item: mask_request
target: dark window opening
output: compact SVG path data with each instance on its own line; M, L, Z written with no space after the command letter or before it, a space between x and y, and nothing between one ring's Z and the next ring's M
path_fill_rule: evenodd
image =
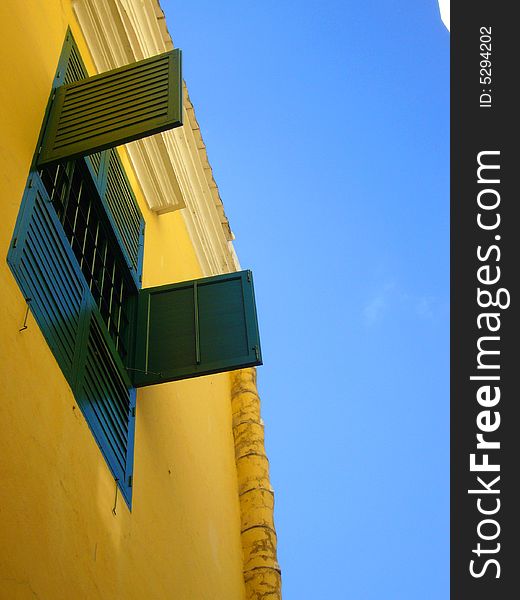
M132 304L131 299L137 292L128 272L128 268L108 223L97 190L83 161L79 160L42 168L40 176L55 210L97 306L118 352L125 363L128 355Z

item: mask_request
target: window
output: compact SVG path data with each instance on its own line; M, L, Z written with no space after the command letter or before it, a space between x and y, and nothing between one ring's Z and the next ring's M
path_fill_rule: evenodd
M123 361L127 359L129 348L129 324L131 320L131 299L136 295L136 285L133 281L102 206L96 187L91 180L84 163L79 160L40 169L39 175L55 210L94 300L109 333ZM139 223L134 231L139 232Z
M142 265L144 221L115 149L107 149L88 156L32 167L8 257L9 263L32 312L61 368L129 507L132 498L133 444L136 394L127 367L131 361L130 346ZM54 87L85 79L88 75L69 31L60 60Z
M131 507L136 388L196 376L261 364L261 357L252 278L249 270L140 290L144 245L144 220L114 145L181 124L179 52L172 51L89 79L70 31L62 52L53 91L19 213L7 259L20 288L83 413L127 503Z

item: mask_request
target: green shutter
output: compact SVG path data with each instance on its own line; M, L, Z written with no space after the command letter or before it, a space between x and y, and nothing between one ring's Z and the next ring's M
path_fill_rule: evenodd
M132 384L108 333L56 213L43 184L36 174L29 179L7 258L8 263L32 312L33 316L71 388L108 463L120 485L126 500L130 505L131 495L128 480L133 464L133 444L135 393L131 391ZM36 327L30 320L27 328ZM22 326L22 314L18 326Z
M60 59L56 78L57 82L54 87L64 84L70 84L87 78L88 74L72 34L72 32L68 29L63 50Z
M133 441L135 394L131 389L131 383L115 349L101 317L96 309L92 304L89 316L87 336L85 336L83 352L79 367L78 383L75 395L101 450L120 485L126 499L129 503L131 495L128 488L128 476L132 473L133 457Z
M135 364L131 372L136 386L149 385L262 364L252 277L250 270L196 280L140 290L138 301L138 319L136 341Z
M182 125L182 93L181 54L179 49L73 83L56 88L38 160L38 165L84 156Z
M61 226L53 207L39 178L33 177L29 182L18 219L7 260L17 281L46 340L71 387L75 385L75 370L80 352L80 341L88 289L79 269L75 266L77 261L64 235L60 234Z
M81 160L73 168L71 163L56 168L52 166L30 173L7 257L7 261L35 320L21 314L19 322L11 324L22 332L38 326L64 375L129 506L131 506L136 393L93 296L73 248L64 227L69 228L61 212L59 217L55 207L61 202L53 202L49 194L59 193L61 201L68 202L68 194L73 194L71 178L76 168L82 181L77 189L103 212L100 199ZM111 197L103 199L108 218L122 247L131 258L127 263L138 277L142 258L142 228L144 223L128 183L124 178L116 151L106 151L88 158L86 162L99 193L109 187L106 179L110 179ZM69 31L57 75L69 79L81 77L84 68ZM102 218L96 227L96 244L103 244L98 237L100 222L102 226L106 221ZM74 234L84 235L83 244L88 238L81 226ZM134 310L127 310L129 317L134 322ZM113 202L116 197L122 198L119 204ZM117 244L110 234L110 244ZM97 210L89 211L90 219Z
M128 266L134 276L139 287L139 274L142 256L144 228L145 223L134 194L126 176L123 166L116 150L106 150L108 163L103 188L103 200L108 213L109 219L128 261Z

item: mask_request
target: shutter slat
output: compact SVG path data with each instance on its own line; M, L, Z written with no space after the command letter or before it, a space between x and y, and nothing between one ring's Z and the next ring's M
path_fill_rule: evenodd
M105 454L110 453L113 455L109 459L113 469L114 457L119 471L124 473L125 467L125 462L123 452L121 448L121 442L116 439L111 431L110 427L94 401L89 404L89 413L94 416L93 422L98 426L94 428L95 437L103 440L103 449ZM91 383L90 379L86 377L84 388L85 395L96 400L99 396L99 391L97 387ZM108 444L109 452L105 451Z
M20 267L19 276L21 287L25 289L31 289L30 304L31 310L36 320L44 334L50 347L58 361L61 361L60 365L68 378L70 378L74 353L74 343L75 335L70 335L70 328L67 332L62 326L63 321L60 320L52 306L48 302L49 295L46 294L46 290L32 286L34 274L33 266L28 260Z
M159 99L167 88L165 83L159 89L151 89L144 93L136 93L131 96L126 94L121 98L117 98L112 95L104 102L98 101L97 108L93 111L89 106L62 114L62 123L67 125L80 123L84 124L99 120L99 113L102 117L106 115L106 111L115 107L122 109L129 109L133 107L138 107L144 103L147 107L149 101Z
M36 276L41 282L41 287L35 287L33 295L39 299L39 307L43 310L42 316L52 328L52 332L57 332L58 343L67 349L65 353L72 361L74 347L74 342L78 326L78 313L74 314L76 308L80 303L81 297L76 306L65 303L56 288L50 270L42 266L42 258L32 251L30 241L28 241L24 261L22 268L27 281ZM49 302L48 298L53 298L55 302Z
M59 221L40 181L35 178L24 199L24 209L15 231L15 236L19 240L15 248L9 251L8 262L26 298L31 298L30 305L33 315L58 363L71 385L73 381L73 365L76 353L82 302L86 289L81 275L75 266L75 258L65 237L58 234L61 228Z
M97 391L96 396L92 397L98 402L101 402L103 406L102 411L105 415L105 420L110 421L117 432L122 444L126 442L127 424L125 420L128 411L124 411L121 406L121 401L118 390L111 377L107 377L107 365L98 363L106 360L106 356L103 351L103 347L92 341L92 331L91 333L89 351L89 355L87 359L87 377L95 387ZM122 392L124 398L125 389ZM115 373L112 368L111 373Z
M57 302L66 305L67 309L74 309L80 303L83 292L82 285L79 281L75 273L71 271L72 264L59 253L59 244L53 235L49 236L50 230L49 224L45 222L40 222L38 211L36 211L33 217L34 221L31 225L31 231L32 235L27 238L28 249L32 248L38 259L38 268L45 273L44 277L45 283L52 282L53 288L52 292ZM55 259L52 263L47 258L50 252L55 254ZM59 265L58 269L55 267Z
M136 96L143 91L143 84L149 89L155 90L160 89L167 89L168 83L167 74L167 70L159 69L155 69L149 74L137 74L132 77L128 76L123 80L114 80L104 85L90 86L84 94L76 94L72 86L64 101L62 112L62 116L68 113L87 109L90 104L94 103L98 106L107 100L119 97Z
M95 416L95 425L91 426L98 443L104 454L109 456L109 463L115 471L119 471L116 476L124 475L126 462L130 413L130 394L129 390L130 382L125 383L120 374L122 367L115 364L115 354L108 349L110 342L107 335L103 333L103 325L100 316L94 312L91 317L87 347L83 385L80 394L82 409ZM119 467L115 468L114 459Z
M137 271L140 249L139 242L143 219L133 193L122 168L119 157L116 150L110 151L107 178L107 184L105 194L105 200L114 222L116 228L134 271Z
M74 83L69 86L69 97L73 100L77 98L95 95L108 89L114 88L116 89L138 79L142 79L147 80L155 77L157 73L165 73L168 69L168 61L170 53L166 53L151 58L93 76Z
M103 423L103 427L107 436L113 440L112 445L120 449L120 455L124 458L125 451L127 428L120 414L118 414L114 405L114 397L110 392L110 379L100 372L92 358L89 358L86 367L87 372L85 378L89 383L92 395L89 396L98 417Z
M99 135L103 135L106 129L116 130L130 126L134 127L139 123L152 117L163 115L165 113L163 108L159 108L155 111L150 111L146 105L128 111L124 115L118 114L115 116L105 114L102 119L94 119L89 124L80 124L82 138L87 141L90 139ZM65 131L55 140L55 149L61 149L76 143L78 128L73 130Z
M42 143L42 148L38 161L39 165L84 156L182 125L182 83L180 50L173 51L74 83L57 87Z
M86 78L89 76L85 68L76 48L73 43L70 47L70 53L65 72L64 79L64 84L70 84Z

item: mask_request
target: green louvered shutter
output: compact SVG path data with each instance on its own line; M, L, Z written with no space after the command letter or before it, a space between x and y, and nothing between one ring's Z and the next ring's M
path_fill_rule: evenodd
M38 160L39 165L84 156L182 125L182 82L180 49L172 51L86 79L56 88Z
M33 177L26 192L7 259L9 265L48 344L71 387L75 387L75 375L81 349L81 342L85 325L85 310L88 293L88 289L78 268L76 259L65 237L60 232L61 226L54 209L39 178Z
M81 254L92 258L92 254L84 251L89 245L78 246L77 240L90 241L85 224L89 224L91 232L95 230L95 248L105 248L103 261L109 278L108 264L113 268L116 239L110 237L114 250L107 254L106 239L99 233L107 222L113 227L130 270L138 276L142 259L142 236L144 223L115 151L109 150L90 156L86 161L92 180L82 161L47 167L30 173L7 257L7 261L32 314L21 314L19 323L12 323L25 335L34 335L34 328L38 326L64 375L115 478L127 503L131 507L136 392L91 291L93 280L88 281L90 265L99 263L85 261L75 253L82 246ZM86 72L69 31L58 73L68 82L83 76ZM73 225L62 209L72 198L78 202ZM130 308L124 313L133 321L135 312ZM122 293L122 279L114 285ZM79 195L88 200L79 206ZM101 192L107 188L107 198L101 198ZM102 218L104 204L107 221ZM81 219L78 215L88 206Z
M103 201L113 228L116 233L122 249L128 261L128 266L134 276L140 288L139 277L141 269L145 222L130 184L125 174L124 168L116 150L106 150L107 170L103 188Z
M252 277L250 270L207 278L140 290L138 301L138 322L136 340L135 364L131 372L136 387L237 369L262 364Z
M83 354L81 358L77 388L74 393L102 452L120 485L126 499L130 503L131 496L128 479L133 470L133 450L135 415L135 392L109 335L97 310L94 308L89 311L88 335L84 341Z

